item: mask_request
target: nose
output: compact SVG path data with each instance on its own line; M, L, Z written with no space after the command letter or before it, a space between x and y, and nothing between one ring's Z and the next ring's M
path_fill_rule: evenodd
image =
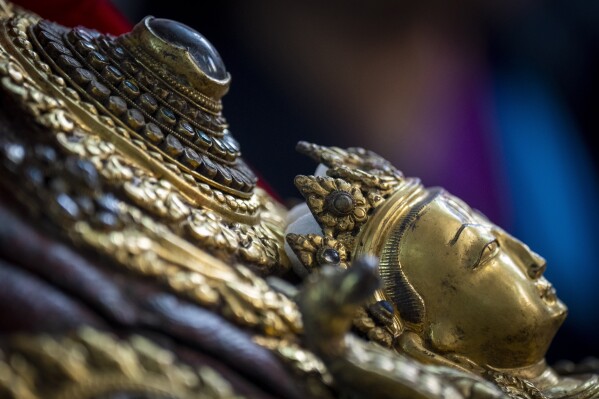
M546 269L546 262L544 258L535 253L531 252L532 257L532 261L529 265L527 271L529 277L535 280L540 278L544 273Z
M517 259L524 272L528 275L528 277L534 280L539 280L546 270L546 263L545 259L533 251L525 244L503 231L499 231L499 237L501 245Z

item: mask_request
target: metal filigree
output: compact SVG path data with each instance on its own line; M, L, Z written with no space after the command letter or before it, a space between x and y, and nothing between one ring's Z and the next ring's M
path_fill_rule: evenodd
M23 114L31 118L33 133L42 126L44 133L2 138L2 166L12 177L2 181L34 213L49 218L65 237L93 248L108 259L136 273L153 277L204 306L217 308L233 321L269 336L291 336L301 330L299 314L291 301L269 289L265 282L243 266L232 266L238 261L261 273L272 273L286 269L286 258L283 251L282 208L257 188L249 199L237 198L201 183L191 193L167 175L156 174L156 168L165 168L181 177L185 176L175 167L170 169L168 162L156 163L146 141L134 139L133 132L102 119L96 108L66 95L68 86L32 48L27 31L37 21L28 16L17 16L0 26L0 80L3 93L9 96ZM212 200L199 205L196 199L200 197ZM138 150L146 151L140 159Z
M89 328L84 328L71 336L56 338L46 335L21 335L13 337L7 343L5 351L0 350L0 397L8 399L52 399L57 398L90 399L120 395L134 395L141 397L188 399L202 397L215 399L241 398L217 371L207 366L196 368L181 363L173 353L137 334L122 341L109 334Z

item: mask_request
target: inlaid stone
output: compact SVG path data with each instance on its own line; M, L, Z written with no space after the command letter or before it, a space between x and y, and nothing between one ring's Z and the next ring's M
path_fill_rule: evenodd
M57 59L57 63L66 70L70 72L71 71L77 68L81 68L82 67L81 63L74 58L68 55L60 55Z
M212 144L212 140L208 134L207 134L203 131L196 129L196 139L194 142L201 148L205 149L209 149L210 148Z
M45 47L46 52L53 58L57 58L62 55L67 55L71 56L72 52L62 44L57 42L49 42Z
M336 214L341 216L349 214L354 208L354 200L350 193L339 191L331 194L328 199L329 205L330 210Z
M232 180L231 172L229 170L226 166L218 164L216 164L217 174L215 178L216 181L226 186L228 186L231 184Z
M171 20L154 18L150 20L148 24L151 30L160 38L176 46L187 50L199 68L208 76L217 80L222 80L227 78L227 73L223 62L220 56L214 47L208 42L204 36L188 26Z
M124 75L123 74L119 69L112 65L107 65L104 69L102 73L103 77L113 84L117 84L123 80L124 79Z
M124 116L124 120L126 124L134 130L140 130L145 124L145 119L143 115L139 110L135 109L128 109Z
M107 106L110 112L117 116L119 116L123 114L127 111L127 104L124 99L118 96L110 96L108 100Z
M340 257L339 252L332 248L325 248L320 255L318 260L321 265L334 265L339 263L340 261Z
M82 86L86 85L93 80L94 80L95 76L94 77L93 73L86 69L82 68L77 68L72 72L71 76L73 80L77 83Z
M233 150L239 152L240 150L240 145L238 141L232 136L231 132L227 129L226 130L225 128L224 133L222 140L224 144L229 147Z
M186 147L183 152L183 153L180 158L180 159L183 163L184 164L194 170L201 164L201 159L197 152L192 149L193 148Z
M119 85L119 89L128 97L131 98L135 98L140 95L140 90L138 86L136 84L129 80L125 80Z
M156 117L159 121L166 124L170 126L174 126L176 123L176 117L172 110L169 109L165 107L161 107L158 111Z
M238 171L234 169L230 170L232 178L231 185L232 188L238 190L243 190L243 189L245 185L243 180L240 176Z
M221 141L217 138L213 138L212 140L213 144L210 151L218 157L221 158L226 154L226 151Z
M166 138L162 145L162 147L167 154L175 158L179 157L183 152L184 148L179 139L172 134L169 134Z
M156 124L152 123L147 123L144 129L144 136L152 143L157 145L161 143L164 139L164 135L161 130Z
M177 126L177 132L181 134L184 137L191 140L194 138L195 134L195 130L193 126L188 122L184 120L181 120Z
M201 157L202 161L201 165L197 168L197 171L203 175L209 178L213 178L217 173L216 165L215 164L209 157L205 155Z
M83 54L87 54L91 51L95 51L98 49L97 48L94 44L89 41L85 40L80 40L76 42L75 46L78 51Z
M90 30L82 28L74 28L72 32L72 33L77 39L82 40L92 41L94 37L94 36Z
M87 55L86 59L95 70L101 71L108 63L109 62L107 58L102 54L97 51L92 51Z
M141 107L143 109L147 112L150 113L154 113L156 110L158 106L157 100L150 94L149 93L145 93L141 95L140 95L136 101Z
M49 43L56 42L60 39L55 35L49 32L45 31L40 31L36 36L39 42L42 46L47 46Z
M111 93L110 89L101 83L96 80L92 80L89 84L87 89L90 94L95 98L102 101L108 99Z
M126 52L125 51L122 47L118 46L113 48L112 49L112 55L118 59L122 59L126 56Z

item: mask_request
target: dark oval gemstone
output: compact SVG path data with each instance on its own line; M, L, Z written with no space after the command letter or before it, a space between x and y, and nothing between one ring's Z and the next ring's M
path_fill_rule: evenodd
M67 216L71 218L75 218L79 216L79 208L77 204L71 197L63 193L56 196L55 201L60 211Z
M125 114L124 119L125 123L134 130L140 130L145 124L145 119L142 113L138 110L133 108L128 110Z
M170 134L166 138L162 146L166 153L176 158L180 156L184 149L183 145L181 143L174 135Z
M211 150L212 153L219 157L223 157L225 155L226 151L221 141L217 138L213 138L212 140L213 144Z
M114 84L114 83L118 83L123 80L124 76L122 72L117 68L112 65L107 65L103 72L103 76L109 81Z
M108 102L107 106L109 110L109 111L118 116L122 115L127 109L127 104L124 99L118 96L110 96L108 100Z
M186 147L183 152L183 153L180 158L181 161L187 166L194 170L200 165L201 161L201 159L197 153L192 149L188 147Z
M76 43L76 46L77 50L84 54L86 54L90 52L90 51L94 51L98 49L97 48L94 44L89 41L85 40L81 40Z
M176 122L176 117L174 113L169 109L164 107L161 107L158 112L157 115L157 119L162 122L168 125L173 126Z
M240 176L238 171L234 169L230 170L232 178L231 187L234 189L239 190L243 190L245 185L242 177Z
M226 159L230 161L234 161L236 159L237 155L237 151L230 146L225 142L223 142L223 145L226 151L225 158Z
M68 173L76 179L84 183L88 187L92 188L97 186L99 183L99 178L98 173L94 165L89 161L82 159L74 157L68 157L65 162L65 168Z
M107 212L100 212L93 216L92 221L96 227L104 229L112 229L120 226L120 221L117 215Z
M212 145L212 140L209 135L202 131L196 129L196 133L197 137L195 141L195 142L200 148L207 149Z
M117 58L121 59L125 57L126 55L125 50L121 47L114 47L112 50L112 54Z
M53 58L57 58L61 55L72 55L72 52L62 44L61 43L53 42L49 42L45 48L46 52Z
M79 39L87 40L88 41L92 41L93 37L90 31L82 28L74 28L72 32Z
M38 23L37 28L40 30L42 30L50 32L50 33L57 32L58 28L58 27L55 23L45 20L43 20Z
M245 175L239 171L238 172L238 176L241 180L243 183L243 187L241 190L245 192L251 191L252 190L254 185L252 183L250 179Z
M102 70L108 63L108 59L102 54L96 51L92 51L88 54L87 59L87 61L91 64L94 69L98 70Z
M200 166L199 166L197 170L203 175L207 177L212 178L217 174L217 171L215 163L207 156L202 156L202 162Z
M146 111L150 113L152 113L156 111L158 105L157 101L152 95L148 93L144 93L137 99L137 103Z
M337 250L336 250L332 248L325 248L320 255L319 259L319 263L322 265L327 264L332 264L330 265L338 264L340 261L340 256Z
M45 46L52 42L60 40L57 36L49 32L43 31L42 31L38 33L37 38L41 45Z
M68 70L74 69L82 67L82 65L74 58L70 56L66 55L61 55L58 57L58 61L59 65Z
M199 114L201 118L202 119L209 124L210 124L212 120L211 116L207 113L203 112L199 112L201 113Z
M382 308L385 309L388 313L392 314L394 313L394 309L392 304L388 301L383 300L376 303Z
M91 81L88 87L88 91L91 95L97 99L102 100L108 99L111 93L110 89L101 83L95 80Z
M250 168L241 160L237 163L237 167L239 171L252 185L257 183L257 179L258 180L256 176Z
M224 130L224 135L222 139L224 143L226 143L229 147L235 151L240 151L240 147L239 143L230 133L228 129Z
M96 204L99 209L109 212L115 213L115 214L119 212L119 200L112 194L105 194L95 199Z
M137 102L146 112L153 113L155 112L158 107L158 103L155 98L151 94L147 93L143 93L137 100Z
M6 145L2 149L6 158L10 163L11 170L15 170L13 168L18 166L22 164L24 160L27 153L25 148L23 145L15 143L11 143Z
M129 80L124 80L119 87L125 94L128 97L137 97L140 93L138 86Z
M227 78L227 73L223 62L220 56L216 50L206 38L192 28L181 23L166 19L154 19L149 20L148 24L152 31L160 38L176 46L187 50L199 68L208 76L215 79L220 80Z
M329 201L331 211L339 215L347 215L353 210L354 206L354 201L353 197L348 192L338 191L331 194Z
M184 120L179 123L179 124L177 128L177 132L178 132L186 138L189 139L193 139L195 132L194 128L191 124Z
M80 68L78 68L73 71L72 76L73 80L79 84L80 85L85 85L87 84L94 79L94 77L93 73L86 69Z
M217 181L224 185L228 186L230 185L232 181L232 177L230 172L227 167L219 164L215 164L217 170L217 174L215 178L216 180Z
M161 130L156 124L152 123L147 123L144 129L144 135L148 140L154 144L160 144L164 138L164 135Z

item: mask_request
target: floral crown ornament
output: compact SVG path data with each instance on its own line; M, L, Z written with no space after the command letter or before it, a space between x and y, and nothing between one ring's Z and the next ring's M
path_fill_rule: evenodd
M306 201L306 206L321 230L320 234L310 231L296 231L292 222L289 226L286 237L287 244L307 273L322 266L332 264L345 268L359 255L367 254L380 256L390 232L400 219L409 214L412 205L426 193L418 179L406 177L386 160L373 152L360 148L349 148L327 147L300 141L297 146L298 151L309 156L326 168L326 176L300 175L295 178L295 184ZM383 327L392 337L401 334L405 322L417 324L421 322L424 314L424 305L420 297L403 275L401 268L381 258L380 273L386 289L376 292L373 303L365 309L368 315L374 322L373 326ZM389 346L391 339L386 335L379 342ZM354 325L365 325L363 320Z

